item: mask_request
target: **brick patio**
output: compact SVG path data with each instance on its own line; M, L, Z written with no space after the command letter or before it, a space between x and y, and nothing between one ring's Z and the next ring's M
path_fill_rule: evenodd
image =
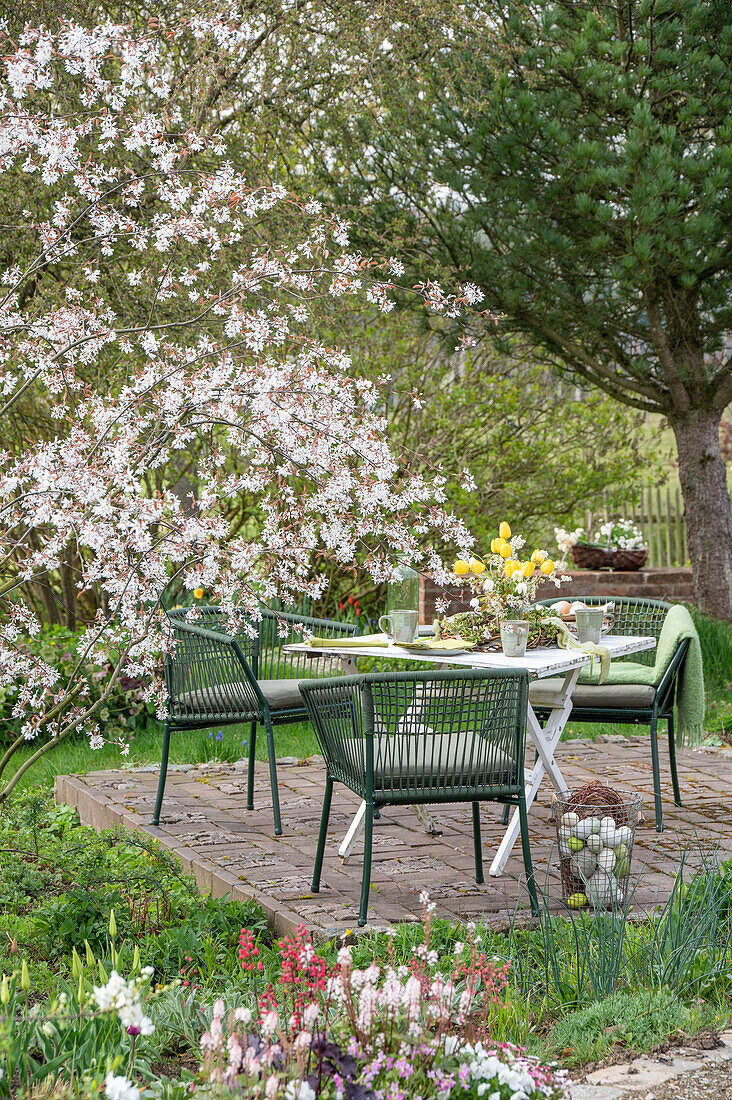
M245 810L246 762L170 767L161 827L150 826L158 769L135 768L56 778L56 799L78 808L82 821L97 828L121 825L149 833L182 859L205 891L259 900L278 934L290 932L301 920L318 936L339 934L357 924L362 846L343 865L336 850L359 802L348 790L336 785L320 895L309 890L325 775L320 757L307 761L285 760L278 763L284 834L274 837L266 764L257 765L255 811ZM442 835L429 836L408 808L388 808L375 823L370 918L371 927L419 919L419 891L428 889L440 916L464 919L487 918L497 927L506 926L516 913L523 919L528 903L522 880L523 866L518 843L500 879L489 878L486 871L502 834L499 805L486 804L481 808L486 884L478 886L474 881L470 806L436 806L432 811ZM665 831L659 836L654 829L649 738L618 738L594 742L572 741L561 744L557 759L572 789L596 777L612 787L641 793L647 813L636 837L633 875L639 879L633 905L638 914L666 900L684 844L699 838L690 859L699 858L699 849L717 848L720 858L732 857L732 835L725 806L732 777L732 758L712 752L680 751L679 774L686 807L674 808L665 753L662 749ZM531 843L537 881L552 909L561 910L553 826L550 821L551 788L546 780L530 815Z

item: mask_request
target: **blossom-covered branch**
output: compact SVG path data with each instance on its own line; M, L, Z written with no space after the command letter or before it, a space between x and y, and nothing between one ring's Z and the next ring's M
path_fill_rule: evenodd
M53 667L29 656L27 642L39 625L22 595L24 584L57 569L71 547L77 562L76 591L101 593L98 610L79 646L104 665L111 650L124 656L125 675L145 680L146 698L164 706L159 656L166 628L159 601L174 574L191 590L202 588L232 616L256 615L261 602L276 596L288 603L320 594L325 580L311 573L314 554L345 565L359 559L377 582L388 577L395 551L421 559L439 578L443 571L438 555L420 552L418 536L433 527L443 539L467 549L469 532L444 509L444 477L425 478L389 450L377 385L353 376L348 352L318 337L315 319L345 297L361 296L387 312L401 267L394 258L375 262L349 250L346 224L279 186L254 185L235 167L222 137L200 132L173 100L166 52L172 41L223 34L221 21L197 22L144 35L112 24L89 29L69 24L57 33L28 28L17 46L6 42L4 83L0 89L0 162L4 172L36 181L48 191L43 216L30 210L10 231L17 261L2 273L6 291L0 305L0 389L7 415L31 398L54 428L27 448L9 448L0 455L0 550L6 596L0 655L3 681L20 683L12 715L31 739L72 689ZM433 282L418 290L429 308L456 317L477 295L471 285L451 296ZM225 509L243 493L257 501L259 521L232 537ZM100 736L89 708L77 707L64 728L86 722L97 743ZM195 477L182 490L179 471L183 458L191 458Z

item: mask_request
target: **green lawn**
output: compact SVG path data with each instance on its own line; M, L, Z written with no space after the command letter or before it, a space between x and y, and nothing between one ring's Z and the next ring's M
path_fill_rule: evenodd
M63 743L43 758L26 773L19 784L18 790L52 784L57 774L84 774L88 772L159 763L162 738L162 723L150 723L146 730L137 733L131 741L129 756L123 756L115 743L95 751L90 750L87 741L81 738ZM246 756L248 752L249 726L223 726L220 730L178 731L171 736L170 763L201 763L217 760L232 762ZM313 729L308 722L275 728L276 756L303 759L320 752ZM732 740L732 703L729 690L722 687L708 693L706 727L712 744ZM561 740L595 740L598 736L619 733L629 736L648 736L647 726L619 726L611 723L593 724L569 723ZM264 731L259 727L257 735L256 758L262 761L267 759ZM665 737L665 723L661 732ZM31 755L30 747L24 755Z

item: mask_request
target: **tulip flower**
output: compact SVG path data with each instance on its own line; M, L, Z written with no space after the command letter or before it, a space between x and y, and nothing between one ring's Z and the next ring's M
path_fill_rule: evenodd
M463 576L470 572L470 563L462 559L457 559L454 564L453 569L456 574L460 576Z
M486 567L484 562L478 559L472 558L469 563L470 567L474 575L479 575L483 573Z
M530 560L524 563L522 567L522 572L523 576L527 579L531 577L535 570L536 566L534 562Z
M499 551L500 556L505 559L509 559L512 553L512 549L509 543L504 542Z
M540 567L541 572L547 576L550 576L553 572L555 567L554 562L550 559L548 559L542 563Z
M500 523L499 530L499 536L504 539L508 540L511 536L511 529L508 523L504 521Z

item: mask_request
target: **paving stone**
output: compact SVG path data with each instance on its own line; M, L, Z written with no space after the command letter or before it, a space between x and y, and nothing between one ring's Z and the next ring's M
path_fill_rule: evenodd
M82 820L99 828L119 824L143 829L181 857L205 890L257 898L264 906L272 925L280 935L304 921L318 938L355 926L360 893L363 846L359 840L347 862L342 863L337 850L360 800L351 792L336 786L326 847L321 893L313 896L310 886L322 801L325 768L318 757L301 762L292 756L280 769L283 835L275 838L267 766L257 761L255 769L255 811L246 810L245 759L232 764L182 765L170 773L160 828L150 826L159 770L155 768L124 769L56 779L56 798L78 807ZM429 810L441 833L429 836L409 807L386 807L375 822L370 919L372 925L420 918L419 891L427 888L441 915L458 919L482 918L499 929L520 915L529 922L520 844L516 845L500 878L489 878L488 867L503 834L499 808L488 803L480 808L486 882L479 887L474 881L472 818L469 806L437 805ZM647 818L636 834L632 871L634 887L632 919L638 919L669 896L684 848L691 840L695 847L685 858L689 870L716 851L724 857L732 850L727 794L732 776L732 759L681 749L678 770L687 807L674 807L670 781L664 776L664 834L655 833L648 738L611 738L598 746L581 740L564 743L558 751L560 766L572 790L595 778L617 788L642 793ZM557 864L556 829L551 820L551 791L546 780L528 818L537 882L550 911L564 912Z

